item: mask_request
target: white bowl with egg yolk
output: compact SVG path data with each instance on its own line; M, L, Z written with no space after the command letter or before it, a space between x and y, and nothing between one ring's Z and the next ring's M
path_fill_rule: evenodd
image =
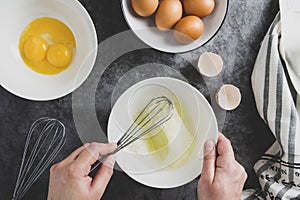
M0 48L1 61L0 70L0 82L3 87L14 94L25 99L41 101L56 99L64 96L72 92L82 84L91 72L96 59L97 51L97 37L94 25L88 13L82 5L76 0L13 0L9 1L1 1L0 6L1 27L0 37L2 38ZM20 37L26 26L32 21L41 17L51 17L59 20L69 27L75 37L76 43L76 52L73 56L70 66L64 71L56 75L45 75L37 73L28 67L23 61L18 50Z

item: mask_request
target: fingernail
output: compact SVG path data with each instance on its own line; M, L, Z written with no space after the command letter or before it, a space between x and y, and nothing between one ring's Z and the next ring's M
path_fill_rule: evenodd
M204 155L207 155L214 147L214 142L211 140L207 140L204 145Z
M88 147L90 143L86 143L85 142L84 147Z

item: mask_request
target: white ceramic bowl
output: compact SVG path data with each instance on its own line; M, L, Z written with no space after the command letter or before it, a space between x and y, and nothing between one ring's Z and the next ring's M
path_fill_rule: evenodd
M177 159L186 151L180 143L173 142L169 143L169 147L168 155L174 150L182 153L178 157L174 157L175 159L168 163L157 161L157 153L146 153L142 141L138 140L129 147L122 150L116 154L117 161L122 170L135 180L148 186L159 188L170 188L180 186L189 182L196 178L201 173L203 156L202 151L204 142L207 138L216 141L218 133L217 122L213 110L203 95L188 83L172 78L160 77L158 78L153 78L142 81L134 85L124 92L115 103L110 116L108 124L108 137L109 141L116 142L132 122L134 113L153 97L164 95L180 104L182 116L182 120L187 127L189 127L194 137L195 144L192 148L190 156L183 162L176 163ZM180 130L176 138L184 138L181 134Z
M195 41L189 44L183 45L176 42L174 38L171 30L166 32L159 31L155 26L154 16L149 17L145 18L138 16L133 10L131 4L131 0L122 0L123 13L127 22L129 26L142 41L148 45L153 48L164 52L175 53L179 53L189 51L199 47L203 45L213 38L220 28L225 18L227 12L228 4L228 0L215 0L215 6L214 11L210 15L203 18L204 26L204 31L202 35Z
M12 93L20 97L32 100L52 100L66 95L70 93L80 86L88 76L92 69L97 55L97 37L94 25L89 15L82 5L76 0L12 0L8 1L0 1L0 8L1 27L0 36L1 40L0 51L1 58L0 73L0 85ZM69 68L58 75L49 76L40 74L35 72L25 65L22 60L18 49L19 39L24 29L30 22L39 17L53 17L63 22L70 28L74 35L76 40L76 53Z

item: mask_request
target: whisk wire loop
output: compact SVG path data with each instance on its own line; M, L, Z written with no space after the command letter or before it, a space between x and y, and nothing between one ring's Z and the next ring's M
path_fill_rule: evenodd
M171 113L167 113L167 117L169 114L171 118L173 110L173 105L171 101L165 97L157 97L153 99L152 99L139 114L137 118L134 121L129 128L125 133L119 140L118 142L119 144L124 143L126 144L127 139L131 139L132 137L136 137L140 136L137 134L144 135L149 132L154 129L152 128L157 128L157 127L162 124L157 125L155 122L151 124L152 125L142 132L138 132L142 129L146 127L146 125L153 121L154 118L158 116L158 114L164 110L165 106L170 106ZM152 108L151 103L155 103L155 107L153 108ZM160 116L161 117L161 121L165 121L165 118ZM145 118L144 116L141 120L140 118L144 115L142 114L146 113ZM159 107L160 106L159 110L155 110ZM162 106L159 104L164 103ZM154 114L152 112L156 111ZM149 112L150 107L151 109Z
M34 122L30 128L25 143L24 151L22 157L21 164L16 183L13 195L13 200L18 200L22 198L30 188L33 184L48 167L64 145L66 141L65 128L63 124L59 121L55 119L45 117L39 119Z
M143 137L169 120L173 116L174 110L174 106L171 100L164 96L160 96L155 98L154 98L148 103L146 105L138 115L131 125L129 127L118 141L116 149L112 152L108 154L101 156L98 160L92 167L90 171L90 174L109 156L114 154L131 144L137 140Z

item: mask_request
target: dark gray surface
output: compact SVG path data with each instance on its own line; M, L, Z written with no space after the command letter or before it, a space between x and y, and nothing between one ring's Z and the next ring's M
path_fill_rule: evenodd
M222 130L224 134L231 139L236 154L236 158L246 169L249 177L244 188L255 188L259 186L252 168L255 162L274 140L271 133L257 113L250 82L251 71L263 37L278 10L278 0L254 0L250 1L232 0L229 3L229 9L225 22L215 38L203 47L181 55L168 54L149 49L131 52L119 58L106 70L99 83L96 95L96 109L98 118L103 129L105 130L110 110L111 94L118 79L131 69L139 65L153 62L168 65L182 74L194 86L198 89L208 98L209 94L201 77L190 63L184 61L183 57L192 63L196 62L200 52L211 51L218 53L223 57L225 65L222 75L224 83L231 83L240 87L243 98L241 104L235 111L227 112L225 124ZM72 94L57 100L46 102L35 102L22 99L11 94L1 87L0 92L0 193L0 199L11 199L20 163L27 132L32 122L40 117L49 116L58 118L66 125L67 135L67 143L54 162L61 160L81 144L75 128L72 113ZM178 188L167 190L154 189L142 185L134 181L122 172L116 171L108 187L103 199L196 199L196 192L197 180ZM128 29L127 25L123 17L119 1L80 0L91 15L96 26L99 42ZM24 199L45 199L47 195L48 179L48 172L47 170L33 186Z

